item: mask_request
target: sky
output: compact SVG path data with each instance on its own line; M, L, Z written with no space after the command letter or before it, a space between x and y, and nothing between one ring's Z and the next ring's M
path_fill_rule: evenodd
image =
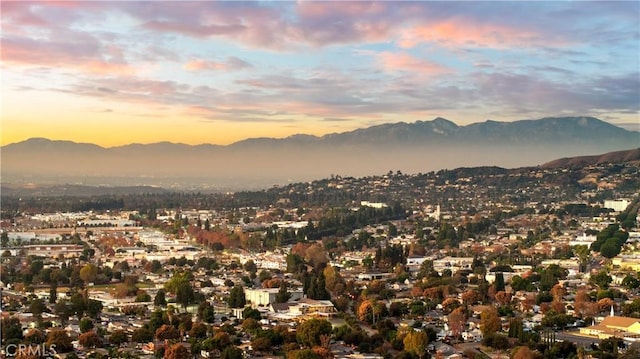
M286 137L297 133L321 135L394 122L411 122L443 117L462 125L488 120L509 121L556 116L593 116L630 130L640 130L640 1L431 2L308 1L246 2L201 1L195 2L135 1L34 1L1 1L1 145L36 137L94 143L107 147L132 143L175 142L190 144L228 144L251 137Z

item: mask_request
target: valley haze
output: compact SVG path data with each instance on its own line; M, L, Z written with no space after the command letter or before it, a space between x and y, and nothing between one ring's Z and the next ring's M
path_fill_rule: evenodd
M2 184L58 184L69 183L89 185L126 186L148 185L168 188L206 190L228 190L251 189L328 177L333 174L359 177L397 171L408 173L420 173L460 167L497 166L508 168L534 166L563 157L591 155L640 147L640 133L626 130L592 117L552 117L539 119L508 122L488 121L462 126L443 118L409 123L402 122L386 124L318 137L301 134L281 139L271 138L252 138L224 146L211 144L193 145L165 142L146 144L135 144L106 148L93 144L35 138L2 146Z

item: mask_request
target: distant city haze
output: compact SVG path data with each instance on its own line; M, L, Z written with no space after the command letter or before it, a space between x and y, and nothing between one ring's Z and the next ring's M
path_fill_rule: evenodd
M490 121L464 126L442 118L426 121L387 124L319 137L300 134L283 139L263 138L249 139L226 146L208 145L195 146L165 142L145 145L137 144L106 148L95 145L36 138L2 147L2 182L16 185L58 183L117 186L122 185L150 185L168 188L212 190L230 190L264 188L272 185L326 178L332 175L351 176L379 175L388 172L420 173L460 167L497 166L509 168L538 165L564 157L591 155L640 147L640 133L623 129L591 117L567 117L507 122Z

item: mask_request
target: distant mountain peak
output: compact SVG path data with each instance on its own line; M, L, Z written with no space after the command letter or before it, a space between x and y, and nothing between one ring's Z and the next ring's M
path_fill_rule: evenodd
M447 119L441 117L437 117L431 121L432 123L440 125L444 125L454 127L459 127L458 125L451 121Z
M541 164L556 158L594 153L602 153L640 147L640 133L624 129L592 117L550 117L542 119L501 122L491 120L460 126L449 120L439 117L432 120L389 123L318 137L301 133L284 138L252 138L226 145L192 145L172 143L166 141L153 144L136 144L106 148L95 145L35 138L1 147L3 181L31 182L50 177L54 183L83 181L89 178L106 178L99 183L108 183L115 176L135 179L135 184L154 184L149 179L186 178L197 179L198 183L218 183L222 178L238 187L239 182L269 184L282 183L289 179L307 180L332 174L365 176L397 169L406 173L421 172L446 168L487 166L518 167Z

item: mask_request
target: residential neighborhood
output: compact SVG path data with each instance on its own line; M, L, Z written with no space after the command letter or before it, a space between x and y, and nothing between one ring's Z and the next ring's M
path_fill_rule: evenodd
M40 198L37 202L2 196L2 357L126 358L637 358L640 353L640 250L640 168L627 163L586 166L582 168L536 168L512 170L493 168L461 169L410 175L395 172L363 178L336 177L256 191L221 194L174 194L134 195L123 198Z

